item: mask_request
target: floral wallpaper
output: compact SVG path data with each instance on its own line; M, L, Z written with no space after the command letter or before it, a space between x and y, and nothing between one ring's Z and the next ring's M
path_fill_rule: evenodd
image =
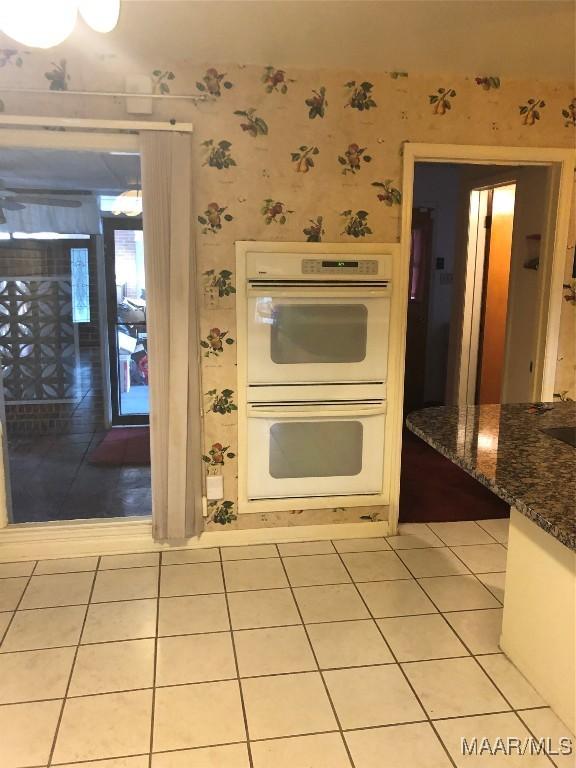
M413 73L408 69L390 72L369 72L285 70L278 61L263 67L211 62L196 68L186 61L155 61L153 49L139 61L124 61L120 55L85 56L65 46L61 55L0 49L0 85L69 90L123 90L125 74L149 73L157 94L196 94L206 99L196 103L158 100L153 119L174 119L194 123L196 233L202 306L200 336L205 417L204 456L206 470L224 475L225 499L209 506L208 528L242 528L385 519L385 510L370 507L242 515L237 514L236 350L234 241L247 239L312 242L399 242L400 232L402 153L405 142L425 142L531 146L574 147L576 132L576 102L571 84L540 81L509 81L490 71L451 76ZM87 99L49 94L44 98L13 94L4 98L6 112L126 119L124 100ZM562 339L558 374L563 390L574 396L574 327L576 303L565 300L562 307Z

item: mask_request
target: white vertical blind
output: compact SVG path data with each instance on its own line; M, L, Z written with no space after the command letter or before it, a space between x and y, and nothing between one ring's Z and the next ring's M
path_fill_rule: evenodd
M202 525L200 402L197 315L195 289L196 263L192 236L191 197L192 191L191 134L151 132L142 132L143 222L144 226L150 366L150 409L153 511L153 531L156 539L182 539L199 533Z

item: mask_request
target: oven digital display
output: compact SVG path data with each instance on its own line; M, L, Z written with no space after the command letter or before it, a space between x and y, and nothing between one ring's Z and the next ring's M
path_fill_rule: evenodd
M360 262L356 261L322 261L322 267L329 268L358 268Z

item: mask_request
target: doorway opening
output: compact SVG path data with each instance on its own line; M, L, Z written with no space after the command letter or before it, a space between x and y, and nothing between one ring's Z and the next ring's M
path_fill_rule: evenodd
M416 162L414 168L414 178L406 342L406 364L404 384L404 414L423 407L530 401L534 396L538 333L538 308L544 286L540 264L540 247L547 222L551 185L550 166L502 166L459 163ZM408 431L404 430L401 470L400 522L476 519L508 516L508 505Z
M111 211L107 201L120 200L124 192L139 190L140 160L137 152L126 153L1 147L2 187L0 191L0 342L2 418L9 482L8 522L23 523L151 515L151 487L148 427L123 434L115 427L114 408L119 389L110 350L119 334L117 319L118 304L107 288L117 280L105 257L104 232L108 219L141 240L141 216L127 215L120 203ZM139 367L147 376L146 324L140 333L127 323L127 337L135 339L133 357L144 347L146 364ZM145 319L145 289L143 259L141 255L136 289L141 294L140 307ZM141 420L127 423L147 424L147 395L138 409ZM130 376L131 360L125 365Z
M108 308L108 318L112 425L145 425L149 423L148 342L146 315L146 291L142 221L141 217L122 219L108 217L103 220Z

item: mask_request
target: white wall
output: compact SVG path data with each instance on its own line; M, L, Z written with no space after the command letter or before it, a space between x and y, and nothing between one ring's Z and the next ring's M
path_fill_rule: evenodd
M543 269L534 270L525 268L524 263L539 249L534 247L534 241L526 240L529 235L542 234L545 225L549 169L544 167L525 167L517 169L516 193L513 232L508 307L505 368L503 383L502 402L526 402L531 400L534 374L531 363L535 361L537 325L537 312Z

